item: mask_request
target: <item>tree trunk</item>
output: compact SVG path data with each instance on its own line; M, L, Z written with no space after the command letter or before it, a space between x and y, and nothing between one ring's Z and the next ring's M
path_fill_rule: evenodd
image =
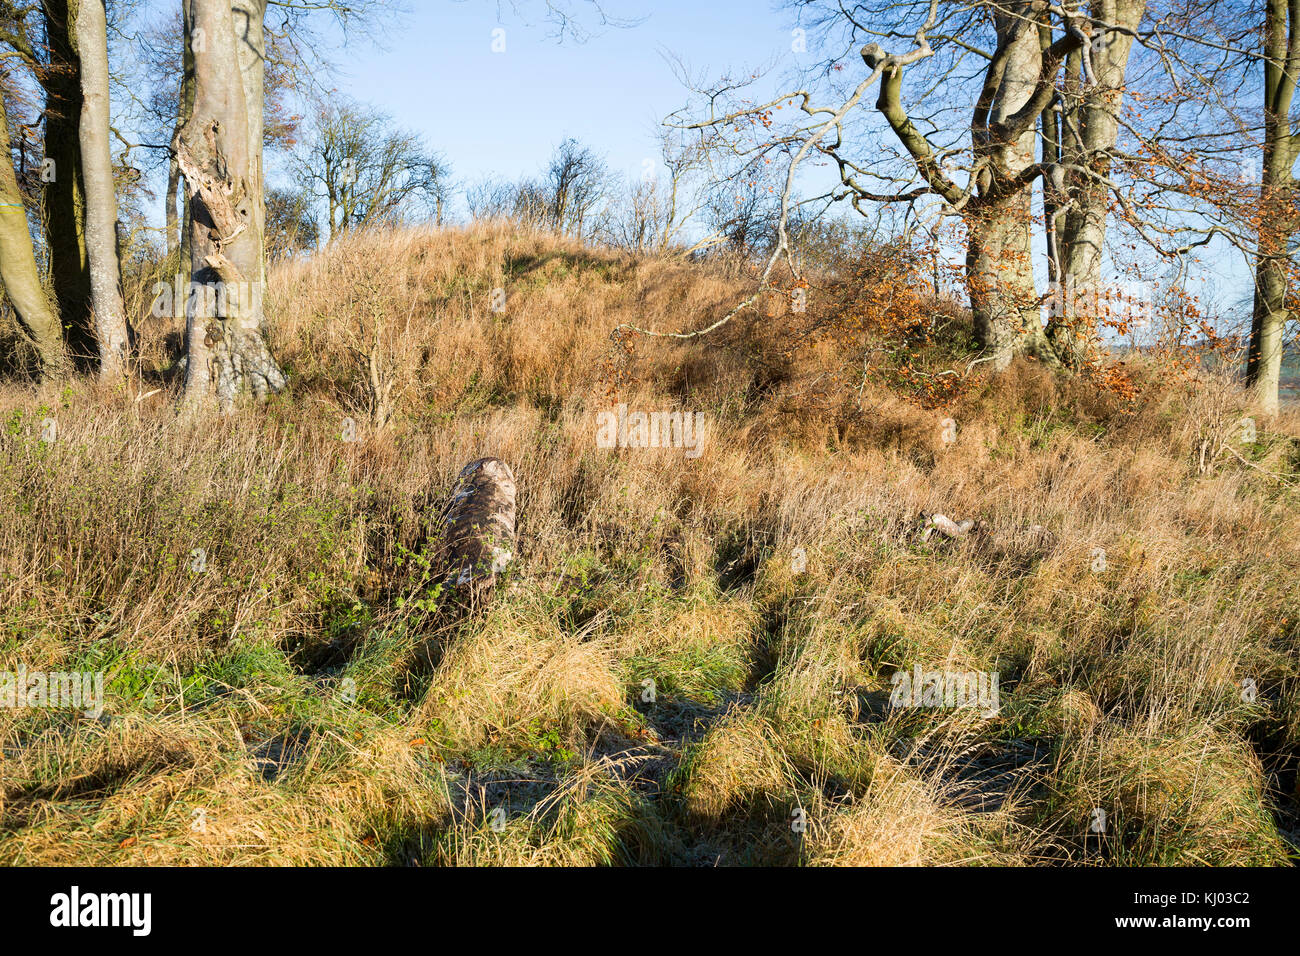
M165 196L165 214L166 250L167 260L169 264L175 260L179 253L179 224L177 208L177 202L180 189L180 168L174 156L169 161L167 186Z
M1049 292L1058 292L1064 272L1061 238L1066 200L1064 185L1065 179L1061 141L1061 120L1056 103L1052 103L1041 113L1040 120L1042 138L1041 161L1044 167L1043 190L1044 229L1048 269ZM1053 40L1051 23L1039 22L1040 48L1045 56ZM1069 60L1067 60L1067 76L1069 69Z
M1291 135L1290 116L1300 63L1300 0L1267 0L1265 34L1265 134L1256 264L1256 282L1251 338L1247 361L1247 384L1260 411L1274 415L1279 409L1279 391L1285 327L1289 317L1286 301L1291 263L1287 254L1290 241L1300 227L1296 206L1296 181L1292 171L1300 152L1300 136Z
M178 100L177 118L173 136L177 136L192 115L195 96L194 57L192 46L193 30L191 5L187 2L183 4L182 22L183 70ZM182 287L188 288L191 253L189 224L190 220L190 207L187 189L181 195L180 200L182 208L179 231L180 257L180 270L183 278ZM175 165L178 179L182 178L174 149L171 162Z
M265 335L265 319L262 292L265 288L266 272L265 227L265 183L263 170L265 82L265 43L264 20L269 0L231 0L231 7L237 41L236 48L243 87L247 120L247 148L250 159L250 204L251 220L247 237L250 247L255 246L256 272L248 277L255 282L259 293L255 300L257 326Z
M1247 360L1247 385L1259 410L1267 414L1276 414L1280 406L1280 383L1284 344L1284 329L1290 315L1284 304L1287 288L1285 265L1274 256L1261 253L1258 257L1251 338ZM1261 246L1267 238L1261 234Z
M976 156L988 162L980 177L980 195L968 214L967 285L977 338L997 371L1006 367L1016 354L1032 354L1055 366L1055 361L1044 335L1032 261L1032 186L1015 184L1016 177L1034 163L1035 124L1010 139L1000 138L996 130L1030 101L1038 84L1044 55L1029 3L995 16L999 43L973 127Z
M44 377L57 377L66 370L66 358L59 320L51 308L37 270L32 239L22 195L19 190L15 170L7 157L0 165L0 275L7 295L15 310L19 324L37 350ZM6 131L6 145L9 146L7 112L2 94L0 97L0 130Z
M98 347L91 317L92 294L89 262L85 241L85 211L80 148L80 121L82 109L81 67L72 30L77 0L43 0L44 22L50 66L41 79L45 94L45 156L52 162L51 177L45 184L43 214L51 282L68 349L76 366L89 371L94 365Z
M1099 305L1104 297L1101 273L1109 199L1108 188L1080 171L1065 172L1066 192L1070 200L1058 239L1061 272L1058 304L1046 332L1058 356L1073 368L1085 365L1095 356L1098 335ZM1068 80L1063 113L1063 136L1067 163L1085 166L1103 178L1109 175L1117 137L1132 36L1110 30L1090 46L1090 60L1096 84L1086 86L1077 73L1082 70L1082 55L1072 58L1070 66L1076 72ZM1093 0L1091 16L1110 24L1136 30L1145 12L1146 0ZM1093 29L1100 36L1101 27Z
M224 413L232 410L240 393L248 389L259 400L287 384L264 339L262 301L263 272L261 142L250 139L249 105L237 47L249 41L251 23L236 21L229 0L189 0L194 28L205 40L194 44L196 92L193 114L177 136L175 147L190 199L193 279L208 295L194 298L187 310L187 358L185 404L190 409L218 406ZM261 129L259 103L253 128Z
M1003 201L982 205L979 210L966 218L968 233L966 280L977 340L988 357L994 370L1004 369L1017 354L1030 354L1055 365L1044 337L1032 266L1031 231L1027 195L1015 195Z
M110 110L106 15L103 0L78 0L73 30L82 68L83 103L80 126L85 202L86 245L91 274L92 302L100 362L100 378L107 381L120 380L127 372L129 334L121 287L120 266L117 247L117 209L109 138Z

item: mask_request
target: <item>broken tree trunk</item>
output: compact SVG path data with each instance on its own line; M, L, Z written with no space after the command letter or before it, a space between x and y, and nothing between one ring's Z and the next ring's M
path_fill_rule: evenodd
M443 580L450 585L490 586L512 561L515 544L516 486L514 475L506 463L496 458L484 458L469 464L460 472L451 498L439 521L441 538L440 565L444 570Z
M205 291L187 305L187 343L185 404L192 409L215 405L225 412L231 412L240 393L248 390L259 400L283 389L287 383L266 342L263 324L264 264L260 226L262 190L260 144L249 143L250 116L237 48L238 38L229 0L190 0L190 17L197 40L191 44L195 62L195 101L192 115L175 137L174 149L189 195L192 280ZM259 126L260 116L250 121Z
M954 541L976 537L982 545L998 552L1041 552L1054 546L1057 540L1056 536L1043 525L1035 524L1017 528L993 527L981 520L970 519L956 521L940 513L922 512L918 522L920 540L927 543L935 533Z

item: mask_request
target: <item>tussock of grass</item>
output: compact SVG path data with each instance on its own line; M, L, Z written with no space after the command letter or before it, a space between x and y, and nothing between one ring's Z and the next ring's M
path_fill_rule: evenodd
M901 866L974 864L989 865L1025 862L1015 856L998 850L989 838L960 813L947 809L933 785L897 763L882 761L862 797L850 804L833 809L812 829L807 848L808 862L813 865L850 866Z
M419 715L430 723L447 749L458 754L491 746L507 756L522 755L542 747L580 750L610 722L616 720L623 707L623 688L615 673L613 656L605 642L589 640L584 632L567 633L548 617L523 613L518 608L509 606L490 612L486 620L457 634L433 675Z
M1067 833L1082 819L1092 823L1096 807L1106 812L1104 833L1089 833L1082 850L1121 865L1259 865L1280 862L1287 852L1262 804L1263 774L1259 761L1244 741L1205 725L1172 723L1135 729L1108 727L1072 740L1046 782L1056 799L1052 802Z

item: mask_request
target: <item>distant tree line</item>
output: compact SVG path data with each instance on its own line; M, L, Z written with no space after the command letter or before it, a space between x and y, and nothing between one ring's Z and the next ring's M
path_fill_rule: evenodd
M664 121L657 153L638 170L616 173L594 146L566 137L535 175L458 182L444 155L381 111L338 94L322 37L334 28L356 38L376 29L391 6L382 0L177 0L175 12L148 26L129 0L0 1L0 108L12 161L0 165L0 278L17 333L0 358L13 371L29 353L41 377L93 372L111 383L131 374L137 323L147 306L132 289L179 274L184 281L184 403L188 409L231 408L240 395L266 396L286 381L267 345L264 287L268 262L303 254L348 233L417 222L498 219L628 251L719 260L758 277L756 296L803 287L810 263L841 264L876 247L902 249L918 268L902 281L944 284L943 273L957 275L983 360L996 369L1025 354L1066 375L1095 369L1107 329L1126 331L1110 310L1107 273L1156 276L1177 337L1215 333L1185 289L1190 259L1217 243L1238 249L1250 262L1255 284L1244 374L1262 411L1276 411L1283 349L1297 334L1300 129L1294 91L1300 72L1300 0L1098 0L1060 5L1043 0L788 0L801 67L771 95L757 95L763 72L706 83L683 77L690 101ZM597 3L550 1L544 9L560 35L582 33L580 12L610 23ZM154 178L165 182L162 225L149 215Z

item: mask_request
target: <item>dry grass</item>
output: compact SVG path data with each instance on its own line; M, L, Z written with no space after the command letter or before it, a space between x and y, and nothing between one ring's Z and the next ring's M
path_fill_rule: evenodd
M273 346L293 379L291 395L197 427L176 419L167 392L144 402L88 384L0 387L0 670L104 671L107 720L51 709L0 710L0 862L232 864L991 863L1257 864L1294 858L1300 722L1298 416L1259 422L1255 443L1235 437L1245 401L1229 384L1165 382L1157 369L1138 370L1143 395L1132 408L1084 381L1060 382L1030 364L975 384L944 410L920 410L862 370L871 342L786 348L796 316L748 316L710 342L639 341L630 357L613 350L608 333L621 322L670 330L703 324L729 310L745 286L699 266L619 257L546 236L485 228L362 236L272 274ZM461 613L429 584L429 522L461 464L489 453L508 459L521 482L519 563L490 608ZM999 673L999 714L884 707L893 672L914 667ZM636 409L704 412L703 452L596 448L595 413L620 401ZM920 539L921 511L981 521L969 539ZM966 366L955 339L926 353L934 368ZM360 441L341 441L344 419L356 420ZM941 419L957 421L957 441L943 442ZM1109 816L1105 834L1089 829L1097 808ZM43 420L57 420L57 439L41 442Z

